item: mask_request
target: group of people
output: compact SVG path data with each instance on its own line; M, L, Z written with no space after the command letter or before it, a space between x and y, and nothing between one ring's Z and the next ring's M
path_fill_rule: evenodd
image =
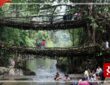
M103 71L101 67L99 65L98 68L95 70L90 71L90 69L86 69L84 73L84 77L77 82L78 83L73 83L73 85L101 85L102 82L98 82L104 79L103 75Z
M84 73L85 80L86 79L92 81L103 80L104 79L103 75L103 71L101 67L99 65L96 70L94 70L90 71L90 69L86 69Z
M59 80L70 81L70 78L68 74L64 74L66 75L63 77L61 76L59 72L57 72L54 78L54 80L59 81Z
M85 81L89 83L84 85L98 85L98 82L96 81L100 81L104 80L103 71L101 67L99 65L96 70L94 70L90 71L90 69L86 69L84 73L84 79L82 80L86 80ZM82 84L81 83L81 85L82 85Z
M76 82L74 81L73 80L72 85L101 85L98 83L103 83L101 82L97 82L100 81L104 80L103 71L101 67L99 66L98 65L97 69L90 71L90 69L86 69L84 72L84 76ZM54 80L59 81L60 80L69 81L72 79L68 76L70 75L65 74L65 76L63 77L61 77L60 73L57 72L55 76Z

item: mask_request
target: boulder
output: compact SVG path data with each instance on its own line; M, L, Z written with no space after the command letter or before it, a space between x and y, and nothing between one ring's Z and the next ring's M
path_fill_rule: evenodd
M9 68L4 67L0 67L0 75L1 75L8 72L9 70Z

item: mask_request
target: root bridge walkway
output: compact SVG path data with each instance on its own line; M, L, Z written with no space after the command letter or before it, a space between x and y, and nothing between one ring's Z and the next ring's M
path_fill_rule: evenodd
M45 22L39 23L41 22L35 22L27 21L29 22L24 22L21 20L22 21L18 21L16 20L20 18L15 19L17 18L14 19L14 20L10 18L9 19L5 18L0 18L0 26L9 27L18 28L16 29L30 30L51 30L66 29L72 29L76 28L85 27L87 25L88 21L87 19L75 20L61 21L55 22L51 24L50 22L46 22L45 24Z
M17 46L6 47L1 45L0 48L12 53L16 53L33 55L46 56L52 57L51 56L53 57L58 56L68 57L73 56L91 55L93 55L97 52L96 51L100 50L98 46L96 45L87 46L83 47L75 48L58 48L60 47L56 48L46 48L42 49L32 48L16 47Z

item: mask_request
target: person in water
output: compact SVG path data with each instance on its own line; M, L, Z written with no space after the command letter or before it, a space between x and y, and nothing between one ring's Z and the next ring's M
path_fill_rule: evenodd
M57 72L55 77L54 80L58 81L62 79L59 73L60 72Z
M66 81L70 81L70 78L68 74L65 74L65 76L64 80Z

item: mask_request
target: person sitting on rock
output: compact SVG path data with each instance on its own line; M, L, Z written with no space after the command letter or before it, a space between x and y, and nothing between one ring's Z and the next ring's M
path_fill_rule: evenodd
M62 79L59 73L60 72L57 72L55 77L54 80L58 81Z
M65 76L64 80L66 81L70 81L70 78L68 74L65 74Z

